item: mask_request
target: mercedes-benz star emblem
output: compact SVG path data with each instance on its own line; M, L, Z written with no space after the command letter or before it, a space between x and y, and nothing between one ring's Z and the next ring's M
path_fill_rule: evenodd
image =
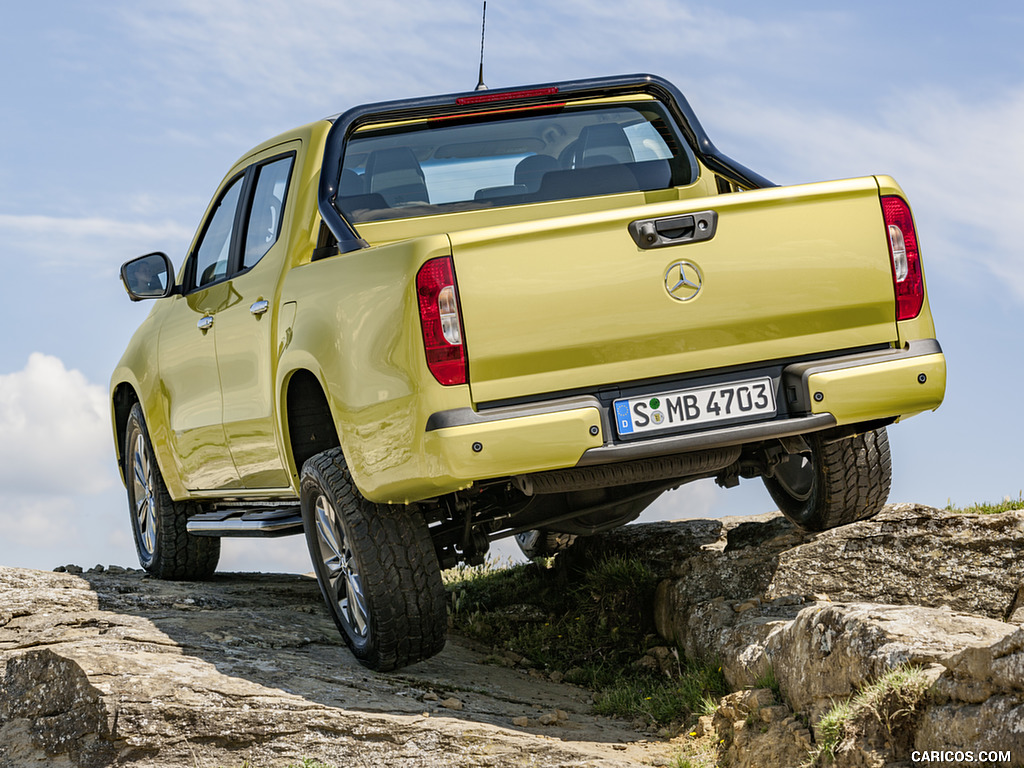
M673 299L683 302L694 299L700 293L702 286L702 276L698 267L689 261L679 261L671 264L665 274L665 287L668 293Z

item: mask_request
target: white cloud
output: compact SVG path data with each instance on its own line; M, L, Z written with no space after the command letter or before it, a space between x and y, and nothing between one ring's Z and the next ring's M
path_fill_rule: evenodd
M50 570L58 565L75 564L87 567L98 564L138 567L130 530L129 515L123 492L119 485L93 495L71 496L11 493L0 487L0 565Z
M248 538L222 538L222 552L218 570L237 572L263 571L293 573L307 573L313 571L307 546L303 535L299 534L274 539Z
M155 6L127 5L119 18L139 48L138 62L147 74L144 96L137 103L153 110L155 94L181 114L202 114L204 130L218 125L217 112L236 122L241 113L251 125L300 105L324 104L325 112L308 116L310 120L363 102L472 89L476 82L480 40L480 2L380 0L374 4L318 0L305 0L300 13L274 0L225 0L216 4L197 0L179 0ZM714 6L663 0L640 0L630 6L629 23L625 24L621 3L568 0L562 3L492 3L488 9L485 79L491 87L655 69L679 58L691 77L732 65L739 49L765 66L778 65L794 47L809 52L826 44L812 30L837 13L805 12L782 17L753 19L723 12Z
M439 71L450 71L457 59L451 44L455 27L468 52L476 46L472 29L478 24L477 9L465 5L465 13L452 12L453 5L436 0L414 3L385 0L372 4L339 3L329 0L305 2L299 14L292 7L267 0L227 0L213 4L197 0L182 0L157 7L126 6L121 20L145 54L139 61L160 84L165 99L190 113L213 101L221 107L242 108L256 121L292 102L311 99L335 102L342 93L357 101L382 98L382 83L393 95L422 93L425 78ZM471 55L464 63L468 78L476 67ZM400 55L396 55L394 40L402 40Z
M0 532L0 565L46 569L66 563L134 565L131 541L126 535L130 524L114 462L105 388L90 383L79 371L67 369L59 358L33 352L22 371L0 375Z
M1024 83L981 100L953 91L936 88L915 93L894 95L881 102L880 113L853 114L804 105L780 105L748 93L718 94L709 106L717 123L730 126L728 141L716 140L720 147L739 145L741 150L728 153L782 184L877 174L891 174L902 185L914 209L926 260L950 268L971 263L977 270L958 270L961 279L977 283L985 271L1005 282L1024 300L1024 250L1020 246L1017 221L1024 202L1017 180L1024 171L1024 149L1016 139L1024 119Z
M513 79L495 85L517 85L526 79L548 81L574 77L589 77L639 71L669 75L666 66L681 75L675 85L685 88L735 68L738 50L764 68L779 64L779 59L797 47L808 52L818 45L818 36L811 33L824 14L804 12L757 19L723 11L717 4L682 3L671 0L640 0L629 5L628 18L623 14L623 4L588 0L567 0L556 4L536 4L531 11L524 11L519 4L494 4L490 7L486 56L507 76Z
M57 217L53 216L0 214L0 240L3 244L0 254L15 253L23 260L28 256L32 262L50 265L80 265L84 262L109 266L157 248L183 251L192 237L193 231L173 221L122 221L99 217Z
M0 494L45 497L49 498L99 493L111 486L115 478L112 441L105 388L90 383L76 370L67 370L59 358L33 352L24 370L0 376Z

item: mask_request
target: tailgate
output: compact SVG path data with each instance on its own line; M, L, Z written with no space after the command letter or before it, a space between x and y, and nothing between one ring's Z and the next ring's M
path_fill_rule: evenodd
M620 383L891 342L897 339L892 274L876 179L866 178L760 190L451 233L469 362L469 380L475 403ZM713 236L657 248L641 248L630 233L630 223L688 215L713 223Z

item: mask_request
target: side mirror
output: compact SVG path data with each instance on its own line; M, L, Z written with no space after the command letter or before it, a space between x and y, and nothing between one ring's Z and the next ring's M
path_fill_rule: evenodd
M169 257L161 252L154 252L131 260L123 264L120 271L120 276L126 290L132 301L163 298L174 293L173 268Z

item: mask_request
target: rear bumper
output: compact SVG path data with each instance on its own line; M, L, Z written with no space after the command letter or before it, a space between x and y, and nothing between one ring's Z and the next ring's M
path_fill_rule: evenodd
M927 410L935 410L943 400L946 382L945 358L936 340L920 340L908 344L906 348L813 363L789 366L785 372L787 390L792 389L801 407L813 414L831 413L841 425L894 416L905 418Z
M884 350L786 366L781 373L782 392L787 401L789 417L626 442L616 440L609 404L589 395L482 411L463 408L433 414L427 422L426 443L435 465L454 489L479 480L532 473L575 466L587 466L779 439L859 423L898 420L941 405L945 388L945 360L936 340L915 341L902 349Z

